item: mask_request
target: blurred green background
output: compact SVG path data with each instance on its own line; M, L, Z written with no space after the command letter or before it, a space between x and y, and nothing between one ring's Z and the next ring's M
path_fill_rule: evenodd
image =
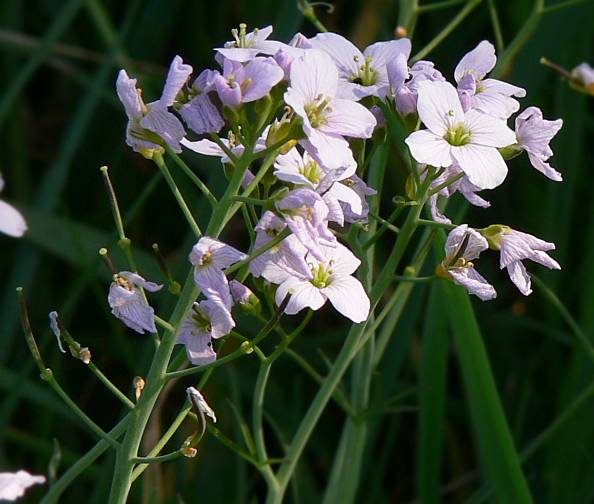
M111 316L105 299L110 275L96 254L101 245L113 249L113 260L123 270L124 258L117 253L112 218L98 167L108 165L144 275L152 280L163 280L149 247L157 241L179 280L185 274L191 239L181 214L151 162L133 153L124 143L125 117L113 89L117 71L124 67L141 82L147 101L158 98L167 66L176 53L196 69L214 68L213 49L230 38L230 29L245 21L250 28L274 24L274 37L287 42L296 30L312 36L316 30L303 19L293 0L205 1L173 0L1 0L0 5L0 168L7 185L1 197L17 205L26 215L30 229L22 241L0 236L0 471L27 470L45 474L56 438L62 450L61 473L94 444L94 439L39 378L21 334L14 288L25 286L32 323L48 365L76 402L107 431L124 413L119 405L79 362L59 353L47 326L47 312L57 309L76 340L91 348L94 359L119 387L131 394L132 378L146 371L151 349L150 339L128 331ZM528 90L522 106L539 105L548 119L563 118L565 125L554 141L552 165L564 174L564 183L552 183L530 167L525 157L513 161L507 183L485 195L492 203L490 210L470 209L464 221L476 227L501 222L558 244L553 256L563 265L560 273L529 266L559 297L594 344L594 206L593 189L594 98L576 93L538 61L542 55L569 69L583 61L594 63L594 3L589 1L542 17L505 78ZM560 427L533 452L523 468L537 503L594 503L594 394L590 393L572 409L568 407L593 381L594 365L577 345L573 331L537 285L532 296L524 299L492 260L481 264L481 273L495 285L500 297L488 304L473 301L510 428L519 453L559 417ZM374 380L372 404L385 414L377 416L369 440L357 502L411 502L418 499L418 406L421 344L426 328L429 288L416 287ZM132 502L257 502L264 491L258 474L210 437L200 447L198 458L157 466L136 486ZM432 425L445 436L439 484L443 502L480 502L481 481L465 395L453 344L448 350L445 414ZM488 6L497 6L505 44L510 42L532 12L533 0L478 2L465 21L428 56L449 79L459 58L483 39L494 40ZM318 8L322 22L362 46L392 37L400 15L398 0L338 1L332 14ZM276 368L267 398L270 435L280 444L294 431L317 385L288 359ZM290 502L318 503L332 460L343 413L331 403L317 429L288 498ZM241 442L232 402L240 415L248 416L256 367L248 360L219 369L205 390L219 417L219 428ZM333 360L345 330L345 321L326 310L295 346L323 374L326 356ZM107 453L75 482L59 502L106 502L114 457ZM420 15L414 35L413 55L432 39L464 4ZM160 406L161 423L152 422L146 445L150 447L184 402L185 383L173 386ZM188 162L220 192L223 182L218 160L185 156ZM182 177L177 176L200 223L208 222L208 208ZM167 315L175 299L162 295L159 311ZM37 503L44 490L36 487L24 501ZM171 445L174 449L191 430L182 430ZM387 398L398 398L386 409ZM403 188L393 183L394 195Z

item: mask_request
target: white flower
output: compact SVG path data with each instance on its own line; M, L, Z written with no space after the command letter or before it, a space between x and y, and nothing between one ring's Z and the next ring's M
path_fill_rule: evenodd
M10 473L6 472L0 473L0 500L14 501L23 496L26 490L33 485L38 484L43 484L46 480L44 476L34 476L23 470L20 470L15 473Z
M516 142L516 135L504 122L473 109L464 114L457 93L453 86L446 82L437 82L425 81L420 84L417 108L420 119L428 129L413 132L405 141L409 147L412 155L417 162L437 167L449 167L456 162L475 186L480 189L488 189L496 187L503 182L507 174L507 167L497 148L508 146Z
M323 255L323 259L319 260L309 252L305 260L310 265L311 273L310 278L295 273L282 282L277 289L275 299L279 306L288 294L290 299L284 311L288 314L295 314L307 307L316 310L320 309L328 299L336 310L357 324L364 321L369 317L370 301L361 283L355 278L351 276L360 265L360 260L354 256L350 250L338 242L335 247L319 246Z
M27 225L22 215L13 207L0 199L0 232L1 232L13 237L21 237L27 229ZM4 181L0 173L0 193L4 186Z
M196 409L200 412L206 415L212 419L215 424L217 420L215 414L212 409L208 404L201 393L197 389L193 387L187 387L186 391L189 400Z

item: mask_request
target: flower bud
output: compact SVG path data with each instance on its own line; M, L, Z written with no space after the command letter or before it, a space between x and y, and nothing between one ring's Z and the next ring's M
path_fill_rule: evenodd
M520 145L516 143L502 148L498 148L499 152L505 160L509 160L514 158L520 155L524 150Z
M259 315L261 312L261 304L257 296L247 287L238 281L233 279L230 283L231 294L234 301L242 311L249 315Z

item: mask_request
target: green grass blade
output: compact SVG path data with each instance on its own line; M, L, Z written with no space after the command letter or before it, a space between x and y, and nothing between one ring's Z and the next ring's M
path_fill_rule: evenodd
M452 329L465 387L480 461L484 476L493 488L494 496L498 502L519 504L532 502L530 491L521 469L519 458L506 420L477 321L468 295L464 289L444 280L442 287L447 305L450 324Z

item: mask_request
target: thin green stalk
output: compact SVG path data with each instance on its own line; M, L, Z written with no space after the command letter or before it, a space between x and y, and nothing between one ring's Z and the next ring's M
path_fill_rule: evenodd
M454 229L456 226L452 224L449 224L431 220L425 219L419 219L418 221L419 225L426 226L426 227L442 229L449 230Z
M482 0L469 0L466 4L454 18L443 28L441 32L437 35L410 60L413 63L423 59L441 43L467 16Z
M422 5L418 6L417 11L419 13L423 13L430 12L447 8L457 5L466 1L467 0L444 0L444 1L432 3L433 4Z
M287 228L286 228L269 242L250 253L247 258L234 264L225 270L225 274L229 275L240 269L244 266L248 264L256 258L274 247L290 235L291 231Z
M333 8L331 4L324 2L310 2L307 0L297 0L297 6L299 10L307 20L311 22L316 29L321 32L328 32L327 28L323 24L317 17L315 13L314 6L318 4L327 6L329 11L332 12Z
M428 195L429 197L439 193L441 191L462 178L465 174L463 172L449 178L441 184L430 190Z
M500 54L504 51L504 44L502 32L498 14L495 2L495 0L488 0L488 9L492 24L495 38L497 52Z
M134 408L134 403L113 384L91 360L87 366L108 389L111 393L119 399L127 408L132 409Z
M136 457L130 460L133 464L145 464L160 463L175 460L184 456L184 455L181 449L175 451L168 454L158 456L150 457Z
M547 14L583 3L587 0L566 0L550 6L544 8L543 11L544 14Z
M164 177L179 206L195 236L199 238L202 234L201 230L193 216L175 182L161 154L155 153L153 156L153 160L160 170Z
M183 159L172 150L168 145L166 148L168 154L174 161L198 188L203 194L207 199L213 209L218 203L215 197L210 190L194 172L183 160Z

